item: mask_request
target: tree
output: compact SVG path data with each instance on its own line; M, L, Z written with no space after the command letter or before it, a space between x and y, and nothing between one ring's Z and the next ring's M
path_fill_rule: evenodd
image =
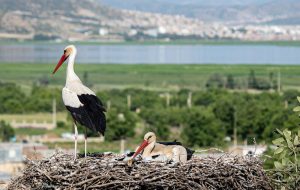
M237 119L233 117L235 117L235 109L232 101L223 98L219 100L217 100L217 101L214 105L213 111L217 119L219 119L223 124L221 125L225 126L226 130L226 135L228 136L232 136L233 134L234 120Z
M282 96L284 101L287 101L288 105L292 107L296 107L294 106L298 105L297 96L300 94L299 91L295 90L286 90L288 91L284 91L283 96Z
M1 120L0 123L0 137L1 141L5 141L4 142L8 141L13 137L15 136L15 133L13 128L8 124Z
M186 122L184 128L182 132L182 137L184 141L188 146L192 146L196 145L201 146L211 146L222 145L225 135L225 130L222 126L219 120L215 118L212 112L208 111L204 111L203 108L192 108L187 111L186 116Z
M212 74L208 80L207 79L206 86L208 88L220 88L224 87L224 81L221 75L219 74L213 74L213 76Z
M255 89L262 90L267 90L271 89L271 87L270 83L266 80L261 78L257 78L256 81L256 85Z
M165 110L165 111L167 118L167 124L172 127L178 127L182 126L185 120L185 116L186 108L184 109L185 108L175 107L171 107Z
M107 128L105 138L109 141L122 139L126 137L130 137L134 136L135 129L135 125L137 120L133 113L125 109L123 110L118 110L114 108L110 109L107 115Z
M161 124L155 123L151 125L147 124L146 125L144 132L145 135L148 132L154 132L156 135L158 139L163 140L167 140L169 138L170 134L170 126L166 124Z
M111 89L113 90L102 91L97 93L97 96L100 97L101 100L105 105L109 100L111 103L110 107L114 108L124 110L122 109L127 109L126 96L126 95L123 90L115 89Z
M83 82L86 86L90 87L94 86L90 83L89 79L89 75L87 71L84 71L83 76Z
M48 86L50 81L49 80L48 76L47 75L43 75L43 76L39 78L37 82L38 82L38 85L46 87L47 86Z
M165 100L159 97L159 93L152 91L137 89L127 89L122 92L124 93L124 97L127 97L127 95L131 95L131 110L135 110L138 108L147 108L147 109L151 108L158 107L162 108L164 104Z
M273 84L276 84L276 81L274 81L274 74L275 73L271 72L269 74L269 81L271 89L276 89L274 87L276 86Z
M244 93L240 100L234 103L237 107L237 125L238 133L241 139L244 140L249 139L251 143L255 137L257 141L267 141L264 137L264 131L268 129L275 114L282 110L283 106L280 96L274 92L273 94L264 92L258 95L253 95Z
M164 110L166 109L148 109L141 112L141 116L142 118L145 122L146 127L144 133L151 131L155 133L158 138L159 139L163 140L167 140L170 134L170 126L168 122L168 113Z
M187 106L187 99L191 90L187 89L181 89L177 94L173 93L171 94L172 98L171 100L172 100L170 105L172 106L185 107Z
M253 70L251 70L248 78L248 88L252 89L256 89L257 87L257 80L255 75L255 71Z
M193 105L202 106L208 106L212 104L216 101L218 94L220 94L224 95L226 92L224 91L212 89L210 89L204 92L202 91L194 92L193 95Z
M60 89L56 89L39 86L33 86L33 88L27 102L24 105L25 110L28 112L51 112L52 110L52 105L53 99L54 97L57 101L57 111L64 111L65 109L65 107L62 101L61 95L61 91Z
M27 98L26 98L25 94L21 91L21 89L14 84L10 83L0 83L0 113L22 113L24 110L24 103L25 103Z
M228 74L230 75L227 75L226 88L230 89L234 89L236 85L234 79L233 75L232 74Z

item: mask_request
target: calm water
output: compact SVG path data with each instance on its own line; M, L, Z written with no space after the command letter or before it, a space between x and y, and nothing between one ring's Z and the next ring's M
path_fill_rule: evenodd
M169 63L184 64L195 63L199 64L210 63L239 64L300 64L300 47L279 46L267 45L152 45L77 45L78 53L76 62L81 63L129 63L133 64L140 63ZM23 62L42 63L57 62L61 55L65 45L57 44L46 45L34 44L22 44L20 45L0 45L0 62Z

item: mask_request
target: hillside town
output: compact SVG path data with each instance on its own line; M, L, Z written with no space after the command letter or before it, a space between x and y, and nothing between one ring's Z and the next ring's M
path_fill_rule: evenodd
M207 23L198 19L186 17L182 15L168 15L156 13L151 13L127 10L118 10L116 15L116 9L112 14L116 16L105 16L98 15L87 10L79 10L83 14L76 16L59 12L45 12L43 17L27 11L18 10L5 13L1 22L2 28L0 31L0 39L27 40L43 40L66 41L130 41L159 40L168 41L176 39L215 40L221 39L230 40L255 41L281 41L300 40L300 26L296 25L261 25L257 24L245 25L230 25L223 23ZM62 33L57 27L58 23L64 26Z
M121 20L113 20L102 25L99 29L99 36L109 36L113 34L119 34L124 37L133 38L162 38L167 40L174 38L215 39L225 39L248 40L258 41L279 40L300 40L300 26L294 26L258 25L225 25L221 23L206 23L198 19L187 18L187 17L180 15L173 16L160 14L146 13L135 11L124 10L123 13L127 15Z

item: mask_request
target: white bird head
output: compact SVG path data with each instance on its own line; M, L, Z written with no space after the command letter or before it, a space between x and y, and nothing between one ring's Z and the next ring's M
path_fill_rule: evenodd
M149 132L144 135L144 140L146 140L150 145L152 142L156 142L156 137L155 133L151 132Z
M135 153L132 158L136 157L136 155L137 155L150 144L153 143L157 142L156 141L156 137L155 133L151 132L149 132L145 134L143 142L141 144L138 149Z
M60 67L68 58L71 54L76 54L77 51L75 46L73 45L69 45L64 48L64 52L55 68L52 74L56 74L55 73Z

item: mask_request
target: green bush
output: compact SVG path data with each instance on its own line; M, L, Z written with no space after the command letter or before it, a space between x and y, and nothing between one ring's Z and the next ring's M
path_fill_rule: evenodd
M223 128L222 124L219 120L215 118L214 114L210 111L204 111L203 109L199 108L194 108L187 111L185 119L186 119L183 131L182 132L182 137L185 143L189 146L211 146L222 145L224 142L225 132L225 128Z
M280 135L280 137L274 140L273 139L273 143L276 147L274 153L275 160L274 164L275 168L273 172L273 180L274 184L278 187L289 189L296 189L300 187L300 129L297 134L286 129L282 131L281 130L277 130Z
M278 134L279 132L280 137L272 141L272 142L276 147L274 151L274 159L275 159L274 163L275 169L271 170L272 178L274 183L277 188L286 189L298 189L300 186L300 129L296 132L292 132L291 130L285 129L282 131L277 129ZM300 111L300 105L294 108L295 113ZM297 97L297 98L300 103L300 97Z
M166 110L167 109L145 109L144 111L143 109L140 115L141 117L144 121L146 126L144 132L145 133L151 131L155 133L158 138L159 139L164 140L168 139L168 138L170 134L170 126L168 122L168 116L169 116Z
M13 128L8 124L3 121L0 121L0 137L1 141L7 142L8 141L13 137L15 136L15 133Z
M115 140L119 140L127 137L131 137L134 136L135 124L136 126L137 119L133 113L125 109L124 110L110 109L107 114L107 127L105 136L106 140L110 141Z

